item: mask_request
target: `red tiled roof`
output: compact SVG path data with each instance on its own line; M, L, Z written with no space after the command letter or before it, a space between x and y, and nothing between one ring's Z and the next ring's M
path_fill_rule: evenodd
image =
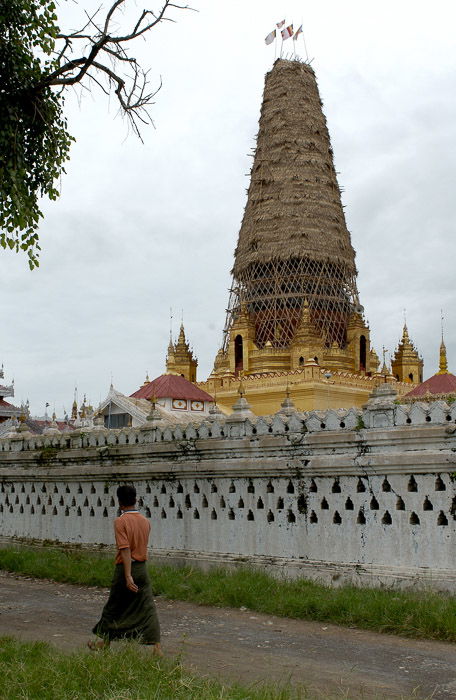
M444 394L456 392L456 376L451 373L447 373L445 374L436 374L417 386L405 395L407 397L412 397L423 396L428 393L433 394Z
M131 395L132 398L141 398L150 399L155 396L157 398L165 398L195 400L200 401L213 401L213 397L204 391L200 389L180 375L164 374L143 386Z
M15 415L20 415L21 409L4 400L3 398L0 398L0 417L9 417Z

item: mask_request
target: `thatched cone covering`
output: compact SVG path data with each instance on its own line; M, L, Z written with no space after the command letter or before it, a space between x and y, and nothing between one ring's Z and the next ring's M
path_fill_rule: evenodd
M235 253L234 276L239 280L250 264L305 257L317 261L341 264L351 278L356 275L355 258L341 203L329 135L313 69L303 62L278 59L266 77L256 150L252 170L247 202Z

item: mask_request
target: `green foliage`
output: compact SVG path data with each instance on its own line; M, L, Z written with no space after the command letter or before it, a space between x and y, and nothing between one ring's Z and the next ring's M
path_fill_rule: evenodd
M428 592L415 592L377 589L364 589L351 586L332 588L305 579L289 580L278 580L260 571L245 569L230 571L219 569L206 572L190 568L178 569L160 566L150 568L155 591L171 599L185 600L201 604L225 607L245 607L253 611L285 617L313 620L357 627L418 638L432 638L456 642L456 600L453 596Z
M354 429L356 431L358 431L365 428L366 427L363 419L362 416L358 416L357 421L357 423Z
M48 465L51 460L56 457L59 452L61 448L57 447L46 447L40 452L37 458L37 461L40 466Z
M56 184L64 170L73 138L68 133L66 120L63 115L63 95L55 91L46 84L46 78L56 66L57 59L53 58L58 30L55 3L51 0L0 0L0 73L2 77L0 93L0 246L27 253L30 269L38 267L38 227L42 214L39 204L40 197L46 196L55 201L59 194Z
M96 555L87 552L61 549L49 548L44 552L42 548L0 549L0 568L13 572L30 574L39 578L50 579L66 583L80 584L90 586L110 586L113 570L112 561L113 557L107 557L102 554Z
M152 660L148 650L133 643L114 644L110 649L97 654L86 652L65 654L42 642L26 643L0 636L0 664L2 671L0 678L0 697L10 700L167 700L302 700L313 697L303 689L287 687L277 688L255 684L255 687L228 686L190 673L174 660Z
M238 569L232 571L213 569L207 572L188 567L182 568L161 565L149 567L155 592L167 598L220 607L244 607L250 610L278 616L322 621L419 638L428 638L456 642L456 600L454 596L429 592L415 592L374 589L363 589L350 586L331 588L304 579L290 580L278 580L258 570ZM27 575L82 585L109 586L111 581L114 555L103 552L98 553L60 549L22 548L0 549L0 568Z

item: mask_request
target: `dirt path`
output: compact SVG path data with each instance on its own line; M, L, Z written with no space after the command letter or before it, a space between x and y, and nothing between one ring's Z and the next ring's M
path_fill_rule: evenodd
M179 654L186 665L192 667L200 674L213 676L226 681L239 681L247 685L263 680L302 683L322 698L340 690L347 699L358 698L456 698L456 645L435 642L417 641L318 623L284 619L243 610L209 608L176 601L157 600L166 654ZM67 650L83 647L106 599L107 590L81 587L15 576L0 571L0 635L13 635L25 640L47 640Z

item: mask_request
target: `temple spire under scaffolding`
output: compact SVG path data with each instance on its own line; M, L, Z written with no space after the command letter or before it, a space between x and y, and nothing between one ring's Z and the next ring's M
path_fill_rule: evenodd
M236 298L232 299L232 316L236 315L240 304L245 303L256 327L255 344L261 349L268 341L275 347L287 347L291 342L300 319L304 300L308 301L311 321L330 346L334 342L343 348L347 341L346 333L351 312L359 306L356 284L355 255L346 225L328 132L314 72L310 65L297 61L278 59L266 77L262 109L247 201L236 250L233 270Z

